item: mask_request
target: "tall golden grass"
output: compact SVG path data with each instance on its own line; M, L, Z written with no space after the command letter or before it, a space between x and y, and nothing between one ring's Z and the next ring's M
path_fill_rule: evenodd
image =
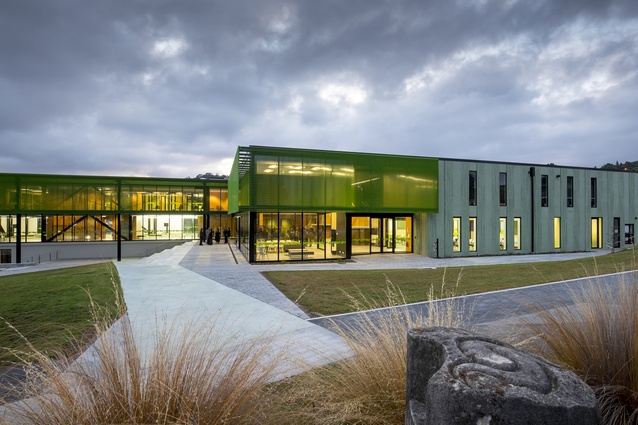
M10 424L219 424L223 423L242 424L342 424L346 423L389 424L402 423L405 410L406 328L421 326L462 326L464 306L460 299L449 298L431 306L423 316L410 315L401 291L387 279L384 303L377 303L356 295L349 298L363 310L374 310L362 313L354 324L335 328L350 347L353 356L327 366L315 368L282 381L273 382L273 377L282 376L281 355L272 355L272 339L264 338L238 344L231 336L222 336L223 329L212 322L205 325L181 324L164 327L148 356L140 346L125 314L114 328L96 313L97 341L88 352L71 364L50 359L50 355L31 348L19 354L30 366L30 378L24 390L24 401L6 406ZM439 290L429 287L429 298L433 300L452 295L443 282ZM290 362L291 368L308 367Z
M400 290L386 278L385 304L374 302L358 295L348 295L354 308L363 312L352 325L340 325L334 322L334 330L344 338L351 350L353 356L326 367L312 369L277 386L279 402L270 418L281 424L395 424L404 422L405 406L407 337L406 330L411 327L432 326L463 326L464 300L450 297L430 306L427 315L415 315L410 313ZM446 290L444 281L439 291L430 286L428 296L430 300L440 299L453 294Z
M618 287L611 287L598 280L592 280L580 290L571 292L574 303L559 301L549 307L545 306L535 312L539 321L524 323L535 337L527 341L525 348L534 350L549 359L575 372L588 384L593 388L597 396L605 424L638 424L638 284L635 272L630 275L619 275Z
M262 401L262 390L271 379L281 359L268 354L270 338L264 338L238 343L232 335L224 336L223 331L214 321L198 324L194 322L170 324L161 328L151 352L145 355L125 314L115 326L100 320L99 313L96 317L97 340L90 350L71 364L54 360L46 353L39 352L32 347L18 354L28 364L29 378L23 389L23 401L5 406L9 424L186 424L256 423Z

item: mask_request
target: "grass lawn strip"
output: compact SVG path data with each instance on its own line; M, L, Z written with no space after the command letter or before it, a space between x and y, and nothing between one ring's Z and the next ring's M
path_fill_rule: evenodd
M91 312L90 299L100 306L106 308L113 319L117 316L114 288L120 286L119 277L111 262L92 265L47 271L20 274L0 277L0 316L3 321L0 332L0 366L5 366L18 360L5 349L17 349L24 348L24 341L6 323L13 326L38 349L53 354L72 348L70 344L74 341L78 341L92 331L94 319Z
M430 287L434 287L436 296L443 297L455 295L465 295L593 276L637 269L635 251L624 251L619 253L576 260L444 268L434 269L409 269L338 271L271 271L262 274L290 299L295 301L305 311L312 316L339 314L353 311L353 307L346 294L353 294L381 304L388 298L385 293L386 279L399 288L409 303L425 301L429 299Z

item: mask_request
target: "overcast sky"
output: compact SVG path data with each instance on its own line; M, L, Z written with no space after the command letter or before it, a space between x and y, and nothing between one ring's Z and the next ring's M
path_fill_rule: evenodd
M207 1L201 0L1 0L0 5L0 172L49 173L185 177L207 172L229 174L237 146L258 145L594 167L615 161L638 160L638 0L432 0L412 1L390 0Z

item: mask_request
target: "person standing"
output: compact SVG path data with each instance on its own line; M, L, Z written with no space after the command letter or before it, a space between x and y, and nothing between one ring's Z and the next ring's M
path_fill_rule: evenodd
M200 228L199 237L199 244L200 246L204 244L203 243L205 238L205 232L203 228Z
M212 230L209 226L206 231L206 241L207 245L212 245L212 242L213 234Z
M224 243L227 244L230 236L230 227L227 227L224 231Z
M221 237L221 233L218 227L217 229L216 227L215 232L215 241L216 243L220 243Z

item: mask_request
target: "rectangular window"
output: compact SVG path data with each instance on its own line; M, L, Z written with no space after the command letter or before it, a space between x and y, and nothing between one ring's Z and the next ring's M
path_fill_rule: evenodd
M547 207L548 205L548 175L541 175L541 206L543 207Z
M521 242L520 238L521 230L521 219L520 217L516 217L514 218L513 239L513 247L516 251L521 249Z
M507 204L507 173L502 172L500 173L499 174L499 202L500 206L506 206Z
M554 220L554 248L557 249L561 248L561 218L559 217L555 217Z
M634 241L634 225L633 223L631 224L625 224L624 231L625 229L624 243L627 245L633 245Z
M593 208L597 208L597 178L591 178L591 207Z
M603 236L602 217L593 217L591 220L591 248L595 249L599 249L603 247Z
M567 207L573 207L573 176L567 176Z
M475 171L469 171L469 205L472 206L476 206L477 204L477 172Z
M507 248L507 218L502 217L500 218L499 235L499 242L500 250L504 252Z
M11 249L0 249L0 263L11 263L12 256L12 252Z
M461 252L461 218L459 217L453 217L453 252Z
M476 251L477 247L477 237L476 227L477 221L476 217L470 217L469 222L469 251Z
M614 248L620 248L620 217L614 217L613 220L613 239L612 243Z

